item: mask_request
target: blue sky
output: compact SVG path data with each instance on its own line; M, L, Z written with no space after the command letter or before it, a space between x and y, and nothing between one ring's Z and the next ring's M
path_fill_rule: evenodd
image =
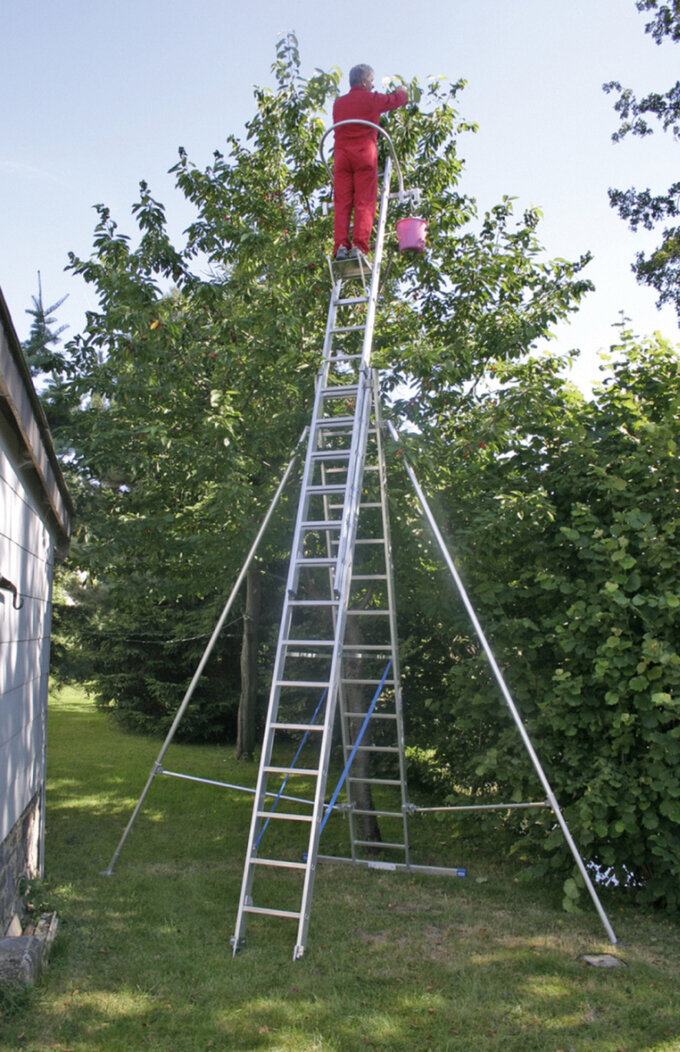
M173 234L178 237L190 218L168 172L183 145L195 163L205 165L231 132L239 135L254 109L253 86L271 84L276 39L287 29L298 33L304 72L338 65L345 75L357 61L374 65L377 83L391 72L424 80L433 73L470 84L460 98L460 112L480 126L460 144L468 165L462 186L486 210L507 193L517 198L516 210L536 204L546 216L538 231L549 257L575 258L588 249L596 256L588 271L597 288L570 327L559 327L555 348L580 347L583 359L575 379L584 384L597 377L597 351L608 348L620 310L641 335L657 329L676 342L680 336L674 310L656 311L654 292L638 287L629 269L637 249L655 245L654 235L633 235L608 206L608 186L665 189L677 176L679 148L664 134L615 145L610 140L616 125L612 99L601 91L602 82L615 78L639 92L664 90L677 80L678 49L669 42L659 48L643 30L646 16L637 12L633 0L411 0L329 3L318 0L190 0L2 0L4 58L0 72L0 282L21 340L27 336L31 320L27 313L41 271L46 302L70 294L58 317L75 335L94 300L81 281L64 272L69 250L86 257L91 250L95 203L107 203L123 232L135 234L130 212L141 178L148 181L154 195L165 203Z

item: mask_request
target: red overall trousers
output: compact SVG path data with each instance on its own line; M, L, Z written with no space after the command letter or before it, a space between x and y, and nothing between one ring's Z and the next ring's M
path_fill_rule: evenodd
M361 124L349 124L336 129L334 157L334 255L340 245L350 248L352 243L364 253L368 253L369 242L375 217L377 197L377 130ZM377 124L380 114L404 105L407 100L406 93L402 88L390 94L372 92L363 87L353 87L348 94L340 97L333 104L333 124L352 119L358 119ZM352 209L354 213L353 237L351 243L349 234Z

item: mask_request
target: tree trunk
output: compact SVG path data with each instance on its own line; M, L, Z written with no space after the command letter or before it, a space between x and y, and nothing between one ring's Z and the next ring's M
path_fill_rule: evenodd
M241 669L241 689L238 712L237 727L236 759L252 759L255 745L256 715L256 705L258 681L258 653L261 595L261 582L259 569L255 567L249 570L246 576L246 600L243 618L243 634L240 665Z

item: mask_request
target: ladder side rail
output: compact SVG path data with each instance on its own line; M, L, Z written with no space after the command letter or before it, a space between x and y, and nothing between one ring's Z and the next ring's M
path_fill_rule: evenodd
M224 625L237 594L254 558L298 457L296 451L288 464L239 574L206 647L157 757L145 786L140 796L107 869L103 871L103 875L112 875L118 858L135 822L150 788L156 776L162 769L162 762L175 734ZM298 447L303 442L307 431L306 427L298 440Z
M297 941L293 955L294 959L300 959L304 954L310 917L311 901L316 870L319 841L324 812L324 797L331 749L334 718L341 686L344 635L351 584L351 575L366 448L370 421L372 396L368 364L370 357L379 287L380 268L389 195L391 165L389 157L386 161L370 290L368 299L355 413L341 531L338 543L338 555L335 588L339 601L338 616L331 668L326 719L320 752L320 773L317 779L314 809L314 819L310 831L307 868L305 872Z
M426 497L408 460L403 458L404 465L426 519L432 531L441 553L484 650L499 687L553 811L596 910L612 944L617 945L617 939L567 825L556 798L516 707L460 577L433 515ZM401 439L392 422L388 420L388 427L391 435L398 443Z
M399 651L393 554L391 536L386 471L383 438L384 423L382 417L379 389L379 378L377 369L373 369L373 384L375 407L376 438L378 449L379 479L385 553L390 636L392 648L392 659L396 723L403 823L403 830L406 866L410 864L410 839L407 776L405 754L405 738L403 720L403 702Z
M318 422L324 407L322 392L324 386L337 310L337 303L341 282L334 288L329 305L321 366L317 374L311 426L309 431L303 476L298 505L279 631L273 667L273 671L255 795L249 831L233 944L234 954L245 937L246 907L250 901L255 873L253 861L257 855L264 820L259 816L264 809L268 780L267 768L270 764L274 741L274 725L277 720L281 690L280 686L286 661L287 645L284 641L289 638L292 613L290 598L297 593L304 531L302 524L307 515L308 489L314 468L313 455L318 447Z
M354 419L361 419L359 400L365 398L368 387L368 374L379 291L380 268L382 259L392 166L389 155L385 165L377 229L371 284L368 297L359 381L359 391ZM338 566L345 560L349 535L343 524L339 540L338 553ZM367 434L357 433L356 428L352 438L352 455L356 454L356 448L365 448ZM353 480L348 477L345 504L347 509ZM356 460L350 459L350 464L357 464ZM359 468L363 474L363 460Z

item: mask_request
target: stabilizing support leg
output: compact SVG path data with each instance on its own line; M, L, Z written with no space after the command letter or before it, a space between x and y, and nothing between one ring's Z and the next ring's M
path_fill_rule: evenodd
M118 858L142 807L145 799L157 774L162 773L162 761L171 743L227 618L240 587L248 571L283 491L293 469L298 456L297 451L290 461L282 478L225 606L212 634L159 753L145 786L117 847L106 870L102 870L102 875L112 876ZM307 430L306 428L298 443L298 447L305 437Z
M403 463L416 495L449 571L483 648L491 668L529 756L577 866L611 943L616 945L617 939L601 903L589 874L577 849L561 810L529 737L474 610L421 487L410 464L404 457ZM399 443L400 437L393 424L389 420L387 425L392 438Z

